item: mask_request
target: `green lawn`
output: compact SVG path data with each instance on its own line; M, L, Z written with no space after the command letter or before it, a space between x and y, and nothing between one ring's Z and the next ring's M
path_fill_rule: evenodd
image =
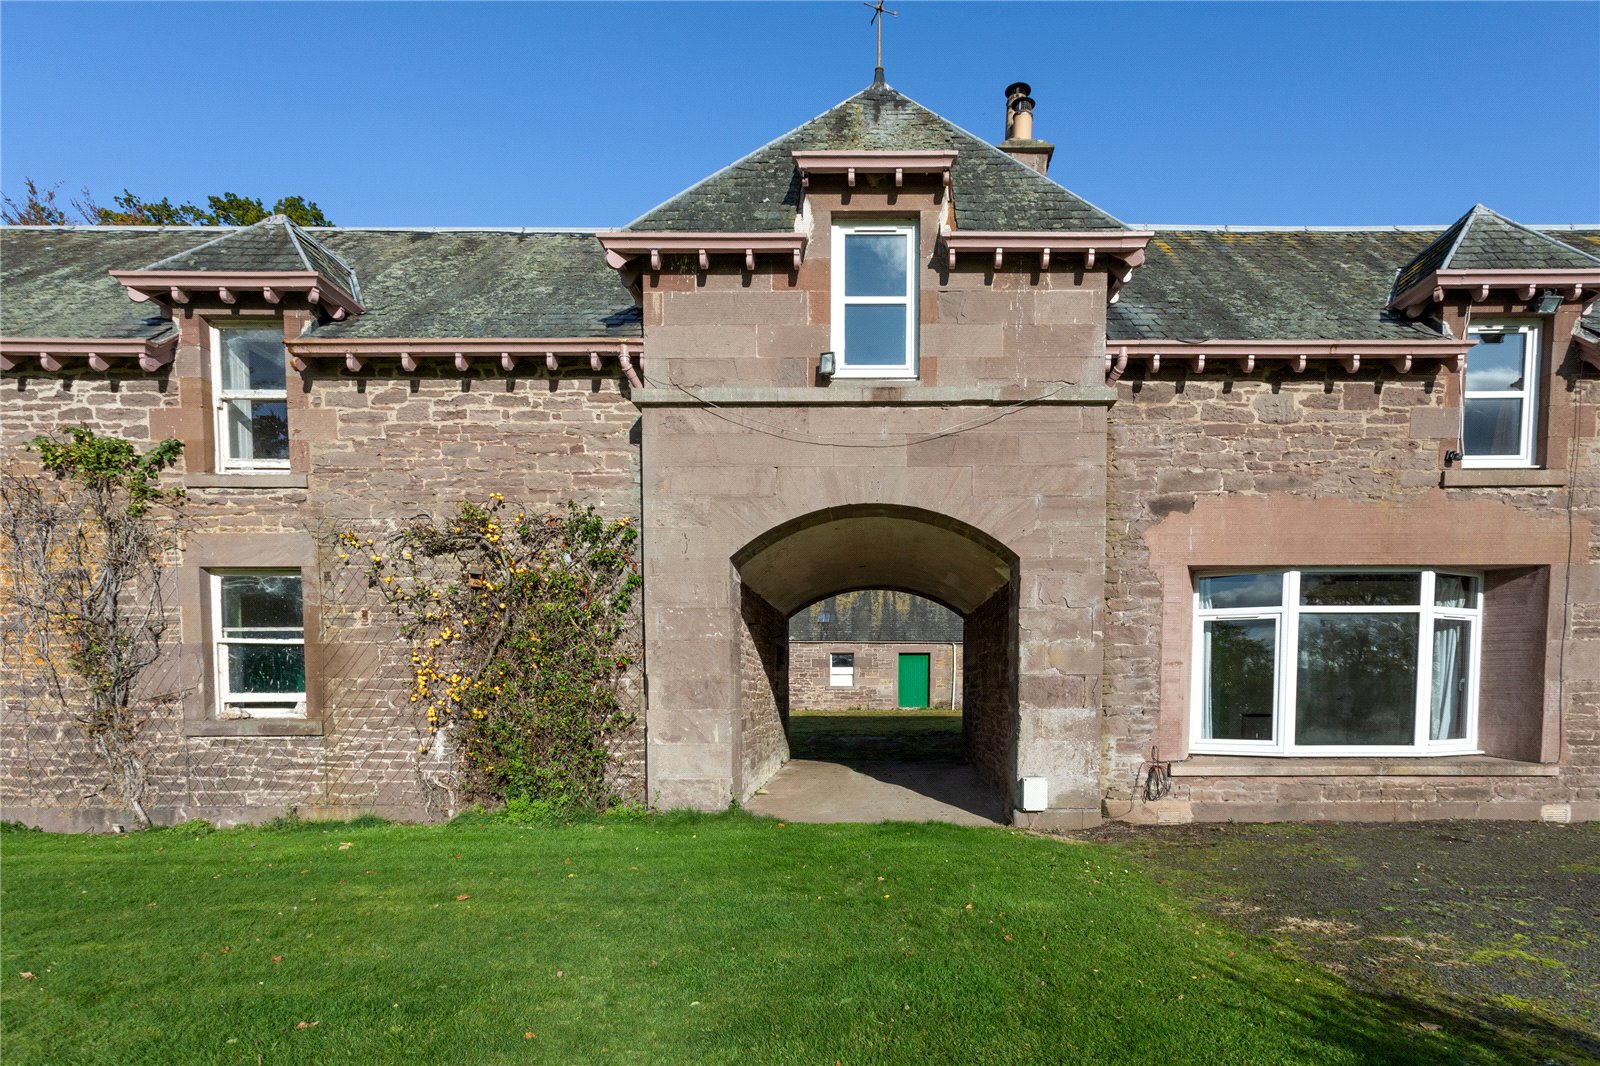
M481 818L442 827L323 825L201 833L173 830L118 837L3 835L3 1051L7 1065L50 1063L859 1063L1495 1063L1499 1055L1344 988L1335 978L1194 914L1112 847L946 825L799 826L734 814L652 816L522 828Z
M855 762L878 761L917 761L960 760L964 757L962 739L962 712L945 710L854 711L796 710L790 713L788 734L793 758Z

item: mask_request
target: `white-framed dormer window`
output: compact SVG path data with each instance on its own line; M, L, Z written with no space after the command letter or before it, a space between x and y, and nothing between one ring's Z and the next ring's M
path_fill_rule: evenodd
M831 346L836 356L835 377L907 378L917 375L917 281L918 233L916 224L888 222L853 222L834 225L832 233L833 280L831 298Z
M829 681L830 687L850 687L854 685L854 653L830 653Z
M213 664L218 717L226 719L262 717L306 717L305 635L301 575L298 570L210 571Z
M1468 334L1474 345L1467 355L1463 397L1462 462L1464 467L1533 467L1537 462L1535 427L1538 420L1538 383L1540 359L1540 334L1537 324L1514 320L1472 321Z
M1200 576L1196 582L1191 751L1240 755L1373 756L1466 754L1477 751L1477 684L1482 634L1482 580L1477 575L1430 570L1292 570Z
M212 328L212 375L216 397L217 470L222 471L260 471L287 470L289 466L286 354L282 324L276 322L218 324Z

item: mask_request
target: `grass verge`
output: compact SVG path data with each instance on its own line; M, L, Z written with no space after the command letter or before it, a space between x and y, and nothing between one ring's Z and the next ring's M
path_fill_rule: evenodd
M169 830L119 837L4 835L3 1037L6 1063L503 1063L516 1062L869 1063L1410 1063L1503 1061L1497 1049L1421 1026L1430 1020L1351 992L1335 978L1193 913L1111 847L943 825L802 826L739 815L666 815L523 827L472 817L444 827L321 824L212 832Z

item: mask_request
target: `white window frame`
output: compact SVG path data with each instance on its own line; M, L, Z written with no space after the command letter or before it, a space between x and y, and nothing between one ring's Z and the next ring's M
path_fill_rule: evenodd
M1462 452L1466 453L1466 413L1468 401L1472 399L1517 399L1522 401L1523 418L1520 429L1519 448L1517 455L1464 455L1461 466L1476 468L1532 468L1537 466L1537 426L1540 418L1539 401L1539 374L1542 361L1542 334L1538 323L1524 319L1504 319L1490 318L1468 323L1468 338L1474 340L1483 333L1520 334L1525 336L1524 349L1523 390L1468 390L1465 363L1462 372L1461 439Z
M283 400L287 414L288 396L288 353L285 345L285 387L281 390L225 390L223 373L223 335L230 330L246 330L277 329L281 334L283 322L274 319L213 322L210 327L211 355L210 362L214 399L214 417L217 471L227 473L280 472L290 469L289 459L240 459L231 456L228 420L228 402L234 400Z
M917 376L918 318L918 268L920 250L918 226L913 222L879 221L835 222L832 228L831 254L833 266L831 290L831 319L830 346L837 359L834 378L913 378ZM863 234L901 235L907 241L905 296L845 296L845 261L847 236ZM901 366L880 364L852 366L845 341L845 307L861 305L902 305L906 307L905 359Z
M847 653L829 652L829 687L854 687L854 662L855 656L854 652ZM839 658L846 658L850 660L848 666L837 666L834 661Z
M1308 567L1300 569L1233 570L1195 573L1192 597L1193 634L1190 697L1190 751L1199 754L1296 756L1305 757L1421 757L1481 754L1478 744L1478 696L1483 639L1483 574L1451 568L1433 570L1402 567ZM1413 743L1409 745L1300 745L1295 743L1299 621L1301 614L1386 614L1416 614L1419 618ZM1265 741L1204 738L1208 665L1205 643L1205 622L1216 620L1272 620L1277 628L1272 740ZM1434 622L1452 619L1470 621L1464 735L1461 739L1430 740ZM1420 593L1417 605L1300 607L1301 574L1337 574L1407 573L1420 575ZM1245 574L1282 574L1282 595L1278 607L1201 608L1200 579ZM1470 578L1472 591L1468 608L1435 606L1436 578L1441 575Z
M297 693L264 693L232 692L230 685L227 649L235 645L253 645L304 646L306 629L304 616L299 627L281 627L285 633L298 632L299 637L267 638L234 638L226 636L222 606L223 578L241 576L291 576L301 581L302 612L304 608L304 579L302 570L291 568L261 569L207 569L206 576L209 587L211 623L210 641L216 712L218 718L299 718L307 718L307 698L304 690Z

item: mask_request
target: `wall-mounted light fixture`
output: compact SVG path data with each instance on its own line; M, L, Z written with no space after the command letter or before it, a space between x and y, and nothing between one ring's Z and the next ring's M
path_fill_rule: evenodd
M1553 315L1559 310L1562 300L1561 295L1554 290L1546 289L1541 292L1536 308L1536 313L1540 315Z
M824 377L831 377L835 372L835 353L831 351L824 351L819 355L818 374Z

